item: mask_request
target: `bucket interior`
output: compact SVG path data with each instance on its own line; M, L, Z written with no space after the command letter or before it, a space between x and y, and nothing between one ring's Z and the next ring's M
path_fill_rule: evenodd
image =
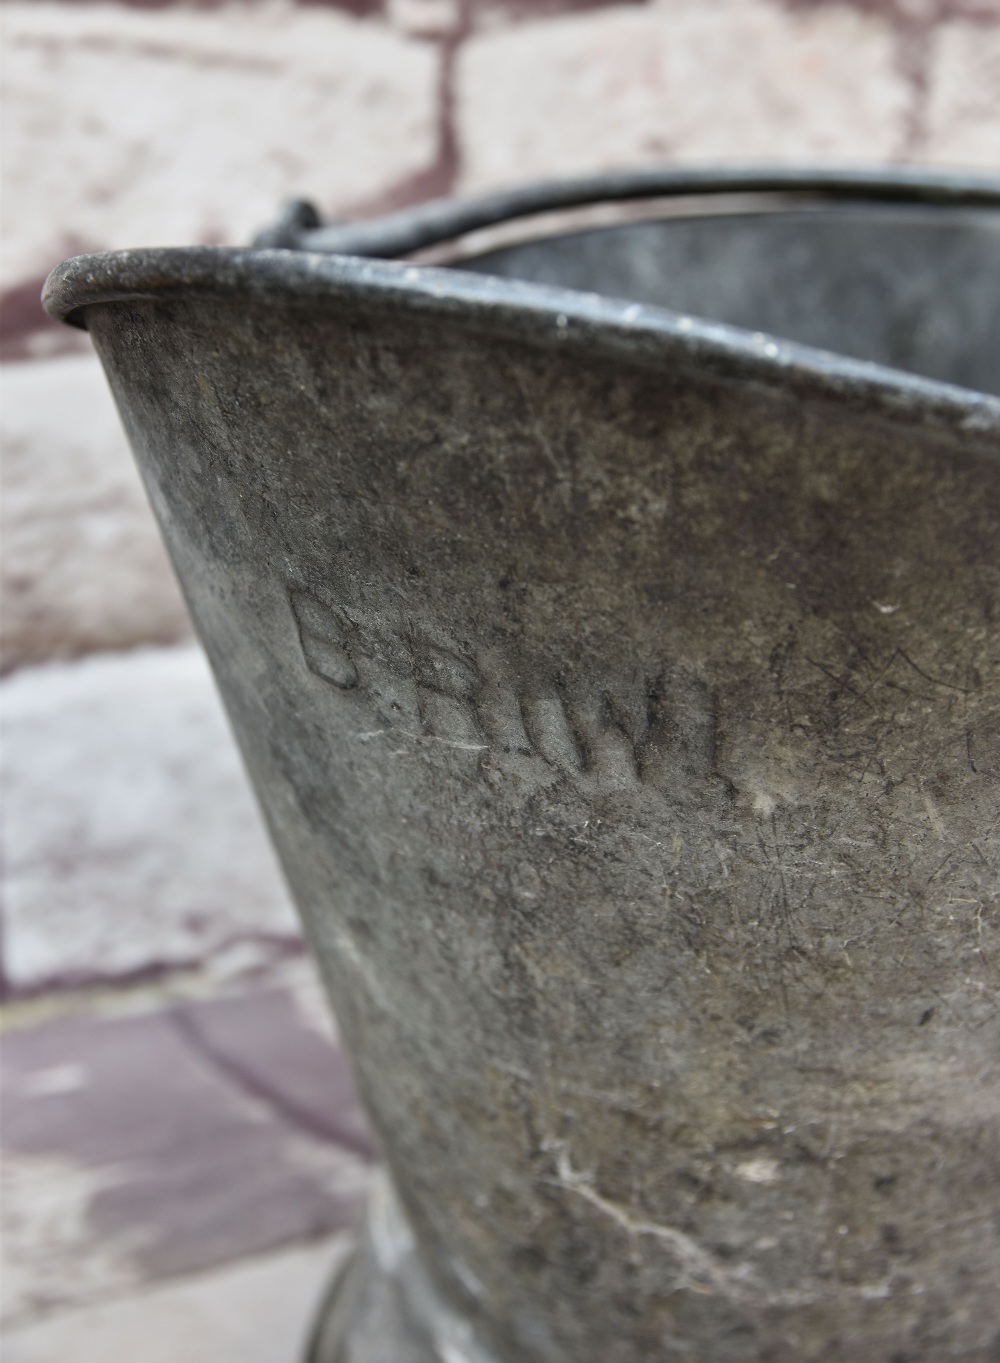
M1000 212L982 209L864 204L728 213L624 223L523 242L461 260L462 269L560 286L657 306L758 331L987 393L1000 394Z

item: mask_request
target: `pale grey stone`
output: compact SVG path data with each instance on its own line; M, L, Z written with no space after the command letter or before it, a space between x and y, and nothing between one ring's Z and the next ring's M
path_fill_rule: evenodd
M245 242L287 195L311 195L331 210L377 194L433 159L437 58L432 46L324 7L278 3L203 11L183 6L146 11L115 6L23 2L3 6L7 108L5 138L4 278L9 282L45 273L70 249L204 241Z
M190 633L187 614L156 528L103 373L95 356L87 354L0 365L3 495L0 512L3 539L0 638L4 668L90 651L178 641Z
M295 1363L300 1363L311 1319L325 1282L351 1249L349 1236L341 1234L311 1244L301 1245L201 1274L183 1278L4 1331L4 1363L105 1363L132 1358L147 1363Z
M619 7L517 27L486 31L470 39L459 56L457 71L459 123L464 159L463 189L472 190L532 177L659 161L804 160L879 161L892 157L901 146L910 93L896 63L893 31L885 19L838 6L791 12L766 0L724 0L708 6L701 0L666 0L652 7Z
M961 20L939 24L930 38L931 61L922 145L918 148L922 158L932 161L981 167L985 171L995 171L1000 163L1000 10L998 6L993 26Z
M66 1006L52 1017L8 1019L0 1070L3 1100L0 1313L5 1330L110 1300L166 1278L189 1275L352 1228L368 1183L372 1150L344 1057L330 1037L317 1032L295 989L254 985L205 999L162 992L151 1008L133 994L114 1007L91 1005L85 1014Z
M47 981L82 981L201 961L240 941L287 944L298 941L297 927L202 653L193 646L94 656L75 663L23 669L0 684L4 733L6 970L15 988L37 987Z

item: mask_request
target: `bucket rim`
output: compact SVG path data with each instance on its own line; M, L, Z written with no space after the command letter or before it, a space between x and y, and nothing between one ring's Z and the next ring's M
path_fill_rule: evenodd
M328 306L376 316L390 313L420 316L546 349L559 348L602 358L624 360L648 369L670 367L704 379L769 388L796 400L833 403L856 412L984 442L1000 457L1000 397L703 318L602 295L462 270L367 257L293 250L198 246L132 249L71 257L56 267L46 281L41 300L50 316L86 330L88 310L117 304L223 298L276 306Z

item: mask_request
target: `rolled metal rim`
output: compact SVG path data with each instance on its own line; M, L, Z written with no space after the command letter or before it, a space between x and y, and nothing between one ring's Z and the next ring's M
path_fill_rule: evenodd
M251 248L201 247L147 248L72 257L52 271L43 290L43 306L54 317L85 329L87 307L128 300L225 296L287 303L363 304L374 309L408 310L544 346L559 345L654 365L680 366L732 380L777 386L799 397L832 400L866 412L973 435L1000 431L1000 399L977 391L664 308L506 278L385 259L449 240L483 227L570 206L668 196L807 193L816 201L1000 209L1000 179L929 169L873 169L753 166L677 168L609 172L584 178L541 182L478 198L439 200L366 222L302 228L302 220L319 222L311 206L293 203L286 212L284 240L277 228L263 232Z
M51 315L85 329L87 308L127 301L215 297L284 305L362 306L370 311L402 311L516 339L531 344L624 359L650 367L692 371L725 381L774 387L797 399L834 402L865 414L971 437L1000 434L1000 398L721 323L598 295L468 272L357 257L274 250L200 247L131 250L71 258L55 269L47 280L42 300Z

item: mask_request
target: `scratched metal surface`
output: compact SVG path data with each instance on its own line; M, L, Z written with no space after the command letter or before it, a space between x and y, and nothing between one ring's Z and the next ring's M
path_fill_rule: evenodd
M1000 400L651 307L484 276L288 251L204 250L125 253L68 262L49 284L49 307L88 325L109 375L152 499L330 991L399 1200L388 1194L318 1349L343 1363L450 1358L622 1363L677 1357L723 1363L994 1358L1000 1348L997 957L1000 526Z

